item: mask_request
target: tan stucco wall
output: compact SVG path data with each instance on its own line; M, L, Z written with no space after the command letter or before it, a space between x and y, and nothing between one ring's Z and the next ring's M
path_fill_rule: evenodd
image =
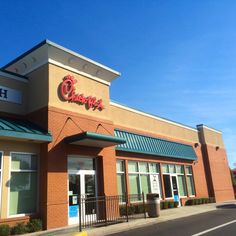
M74 73L54 65L49 64L49 105L54 107L78 113L91 116L98 118L102 118L109 119L109 86L81 75ZM76 93L83 94L87 97L88 96L93 96L98 99L102 99L105 109L101 111L100 110L86 109L85 105L80 105L76 103L61 100L58 93L59 87L63 79L66 75L73 75L77 81L76 88Z
M27 96L28 90L28 83L27 83L9 78L1 77L0 78L0 85L13 89L17 90L22 92L22 104L18 104L10 102L8 102L0 100L0 112L3 112L17 114L26 114L28 95Z
M164 121L159 120L129 111L113 105L110 105L110 117L112 121L113 121L115 126L120 126L138 130L149 133L151 133L172 138L195 143L195 142L199 142L198 133L198 132L190 129L173 124L168 123Z
M48 102L48 64L45 65L41 67L26 75L29 79L29 88L28 95L29 93L28 109L28 113L37 110L46 106L47 106Z
M199 128L200 133L200 137L203 143L205 144L209 144L215 146L219 146L220 148L224 148L224 144L223 140L222 133L215 131L211 129L209 129L206 127L203 127Z
M1 185L2 189L1 198L1 209L0 213L1 219L7 218L8 212L8 199L9 191L10 171L10 152L16 152L33 153L38 155L39 158L40 149L40 145L38 144L29 143L23 142L10 141L6 141L0 140L0 151L3 152L3 156L2 181Z

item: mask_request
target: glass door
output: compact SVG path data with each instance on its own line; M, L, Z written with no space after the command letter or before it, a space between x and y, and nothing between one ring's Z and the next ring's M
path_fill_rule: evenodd
M69 225L74 224L78 224L79 222L79 212L81 209L81 216L82 220L87 220L88 216L93 219L96 215L96 204L95 200L96 194L96 184L95 171L93 170L81 170L76 172L74 171L70 171L69 174ZM81 207L79 204L79 196L83 197L82 198Z
M177 177L176 175L172 175L171 177L172 183L172 188L174 199L175 202L179 202L179 207L180 205L180 201L178 187Z

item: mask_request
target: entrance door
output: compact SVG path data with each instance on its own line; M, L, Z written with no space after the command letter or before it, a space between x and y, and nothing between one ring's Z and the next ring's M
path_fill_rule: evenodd
M178 201L179 202L179 206L180 206L180 202L179 195L178 186L177 177L176 175L172 175L171 177L172 183L172 188L174 200L176 202Z
M74 224L78 224L79 222L79 212L81 209L81 216L82 220L86 220L87 216L95 218L96 208L96 207L93 201L89 200L90 199L96 196L96 186L95 171L93 170L81 170L77 171L69 171L69 225ZM81 196L83 200L81 204L81 206L79 206L79 201L78 197Z

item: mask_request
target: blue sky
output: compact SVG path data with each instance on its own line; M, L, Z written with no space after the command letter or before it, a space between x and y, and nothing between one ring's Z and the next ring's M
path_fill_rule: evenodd
M121 72L122 76L111 84L111 99L145 111L195 127L198 124L204 124L222 131L230 165L236 162L236 118L236 37L236 0L206 0L195 1L183 0L144 0L131 0L83 1L77 0L59 1L35 1L31 0L19 1L8 0L0 3L0 26L1 30L0 43L0 67L5 64L44 39L48 39Z

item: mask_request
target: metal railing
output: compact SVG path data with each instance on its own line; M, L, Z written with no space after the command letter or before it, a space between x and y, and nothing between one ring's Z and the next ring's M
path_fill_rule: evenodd
M95 227L106 226L112 224L128 221L131 219L142 218L146 218L146 205L144 195L144 193L140 194L109 196L89 197L83 196L79 196L79 228L82 232L82 228L91 227Z

